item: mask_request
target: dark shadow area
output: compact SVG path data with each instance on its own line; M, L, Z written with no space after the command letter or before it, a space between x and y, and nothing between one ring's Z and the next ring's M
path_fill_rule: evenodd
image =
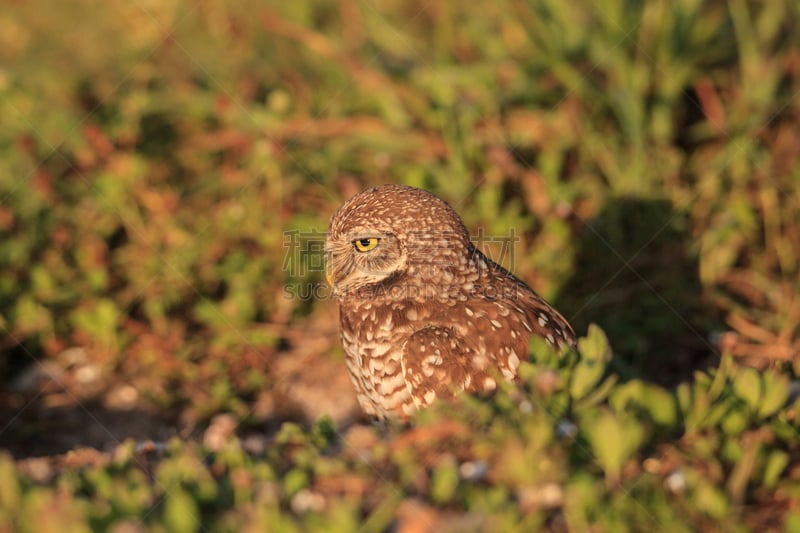
M193 420L186 416L187 404L160 410L152 406L135 405L128 408L114 408L104 404L103 395L80 398L63 390L46 390L54 387L52 383L23 392L0 388L0 449L8 452L16 459L60 455L76 450L91 448L101 452L111 452L128 438L140 443L151 441L163 443L176 436L184 439L201 440L217 414L225 414L224 409L209 418ZM258 405L248 404L249 416L240 421L231 416L232 424L230 431L245 434L255 433L263 437L276 434L284 422L293 422L309 428L321 416L312 408L288 395L285 390L277 390L266 414L260 413ZM338 425L345 428L355 422L352 416L341 416L337 420Z
M74 450L90 448L107 453L128 438L140 443L151 441L162 443L175 436L191 440L203 440L207 434L234 432L239 435L258 435L261 440L272 438L287 421L309 428L324 416L330 417L340 429L366 420L358 405L343 356L331 356L331 344L338 341L338 317L331 301L328 306L300 321L300 325L270 328L277 336L275 352L269 347L260 355L254 347L238 359L221 363L211 371L199 369L199 363L185 366L187 377L158 375L154 368L141 369L143 363L114 367L99 357L92 359L83 348L71 348L49 356L29 343L0 351L0 451L7 451L17 459L62 455ZM235 402L221 402L213 409L207 408L215 399L208 394L215 380L240 379L247 375L263 381L257 389L243 385L225 391ZM147 347L133 345L126 347L126 357L136 359ZM155 364L166 374L174 362L166 355ZM154 334L149 342L166 351L170 347ZM208 372L208 380L188 377L190 372ZM173 394L156 395L159 385L171 390ZM141 336L151 334L147 329L141 329ZM218 414L228 418L219 422Z
M668 200L619 197L609 201L602 212L587 224L581 224L577 229L581 235L574 273L565 285L556 306L573 325L580 336L592 322L604 328L615 351L615 366L624 379L637 377L668 386L690 379L693 371L715 365L718 357L708 339L710 331L720 328L716 311L704 300L696 259L688 248L691 241L685 216L675 211Z
M107 408L94 401L87 401L80 404L69 402L62 405L46 405L56 399L46 394L32 400L10 392L0 392L2 409L0 413L0 449L8 450L16 459L61 454L77 449L89 447L108 452L128 438L138 441L165 441L177 434L175 422L171 417L137 409L116 410Z

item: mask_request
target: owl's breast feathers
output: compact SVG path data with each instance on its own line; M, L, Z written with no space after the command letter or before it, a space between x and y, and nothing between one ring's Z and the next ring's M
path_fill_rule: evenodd
M572 329L559 313L527 286L499 266L486 259L485 272L466 281L460 280L444 289L429 290L427 298L409 294L409 286L386 285L372 293L369 298L352 300L340 308L342 339L348 358L348 364L359 401L367 413L380 417L395 416L405 417L417 409L428 405L437 398L445 398L463 390L477 392L493 390L496 386L495 378L515 379L521 360L527 359L530 336L537 335L556 347L573 346L576 341Z
M451 397L463 390L475 391L492 390L497 385L487 364L475 364L479 357L474 348L462 337L451 328L438 326L429 326L416 331L403 343L401 363L414 408L422 408L431 404L435 399Z

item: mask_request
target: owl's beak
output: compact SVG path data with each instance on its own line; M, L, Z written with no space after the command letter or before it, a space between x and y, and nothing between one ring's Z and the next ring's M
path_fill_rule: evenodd
M331 288L334 288L333 277L333 270L330 258L326 258L325 265L325 277L328 284Z
M329 287L330 287L330 295L334 298L338 298L339 296L336 285L334 281L334 273L333 269L326 264L325 273L325 277Z

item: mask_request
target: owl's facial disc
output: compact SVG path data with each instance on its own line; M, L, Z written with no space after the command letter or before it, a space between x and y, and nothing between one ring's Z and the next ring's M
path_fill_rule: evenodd
M326 246L326 277L337 295L375 285L404 269L406 260L402 245L397 237L390 233L370 231L356 231L330 239Z

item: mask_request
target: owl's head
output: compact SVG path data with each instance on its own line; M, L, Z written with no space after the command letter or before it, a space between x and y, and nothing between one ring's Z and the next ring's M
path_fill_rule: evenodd
M459 216L446 202L424 190L402 185L383 185L363 191L344 203L331 219L325 245L327 278L337 294L342 295L391 283L402 284L412 281L417 284L441 280L441 272L462 266L470 248L469 236Z

